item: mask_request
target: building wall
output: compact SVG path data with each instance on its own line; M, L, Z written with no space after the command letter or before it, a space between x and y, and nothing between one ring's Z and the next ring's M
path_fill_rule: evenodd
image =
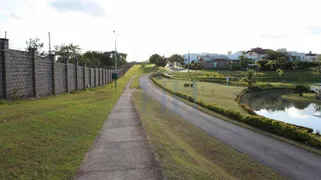
M213 61L206 61L202 62L204 63L204 68L207 69L215 69L215 68L221 69L221 68L223 69L228 67L228 60L215 60ZM216 67L214 65L216 62Z

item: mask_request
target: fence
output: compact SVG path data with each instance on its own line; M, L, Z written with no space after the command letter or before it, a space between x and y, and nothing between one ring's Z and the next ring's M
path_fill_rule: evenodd
M7 39L0 38L0 98L10 99L14 97L33 97L37 98L43 96L54 95L65 92L71 92L77 90L82 90L87 88L99 86L113 82L112 77L112 73L117 73L119 78L120 77L125 74L132 64L128 63L116 70L109 70L102 68L94 68L83 66L79 66L78 62L74 63L60 63L55 61L55 56L51 55L45 58L38 58L36 49L30 49L29 52L9 49L9 40Z

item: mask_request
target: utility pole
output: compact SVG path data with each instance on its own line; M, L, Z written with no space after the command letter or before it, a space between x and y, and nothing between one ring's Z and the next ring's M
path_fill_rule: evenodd
M5 39L7 39L7 31L5 31Z
M118 76L117 69L117 58L118 60L117 53L117 36L115 30L113 31L115 38L115 70L117 74L117 78L115 78L115 86L117 89L117 80Z
M51 55L51 39L50 32L48 32L49 44L49 55Z

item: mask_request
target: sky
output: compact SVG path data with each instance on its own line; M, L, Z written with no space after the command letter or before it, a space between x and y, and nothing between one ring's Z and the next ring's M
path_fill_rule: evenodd
M128 54L128 61L143 61L148 59L150 55L156 53L166 56L176 53L183 54L188 52L195 53L200 53L204 52L225 54L229 51L235 52L257 47L274 49L285 48L290 51L306 52L311 51L321 54L321 12L319 8L321 3L316 0L241 0L129 0L0 0L0 37L4 38L5 30L10 43L10 49L25 49L27 40L31 38L40 38L45 44L45 49L48 49L48 32L51 33L52 46L64 43L71 43L78 44L84 52L88 50L109 51L114 50L115 44L114 29L117 35L117 50Z

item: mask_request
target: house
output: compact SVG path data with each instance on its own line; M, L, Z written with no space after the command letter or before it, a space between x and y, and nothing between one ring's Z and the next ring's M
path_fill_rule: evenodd
M194 63L198 63L199 61L199 56L204 56L208 54L209 53L190 53L188 54L183 54L184 62L184 64Z
M287 51L287 49L285 48L281 48L283 49L277 49L276 51L284 53L286 53L290 56L290 60L292 61L296 60L301 61L305 61L305 53L302 53L294 51Z
M315 61L317 56L318 55L314 53L313 54L311 50L308 54L305 54L305 60L308 61Z
M235 54L230 53L229 52L227 56L230 61L230 62L234 62L232 63L237 62L239 61L239 57L243 55L245 52L241 51L237 52L233 53Z
M228 66L229 59L228 58L226 55L216 54L210 54L203 56L199 56L199 62L203 64L204 69L222 68L227 68Z
M269 49L263 49L258 47L256 48L252 48L251 50L247 51L246 52L246 57L250 58L251 59L255 60L255 61L264 59L266 56L266 54Z

